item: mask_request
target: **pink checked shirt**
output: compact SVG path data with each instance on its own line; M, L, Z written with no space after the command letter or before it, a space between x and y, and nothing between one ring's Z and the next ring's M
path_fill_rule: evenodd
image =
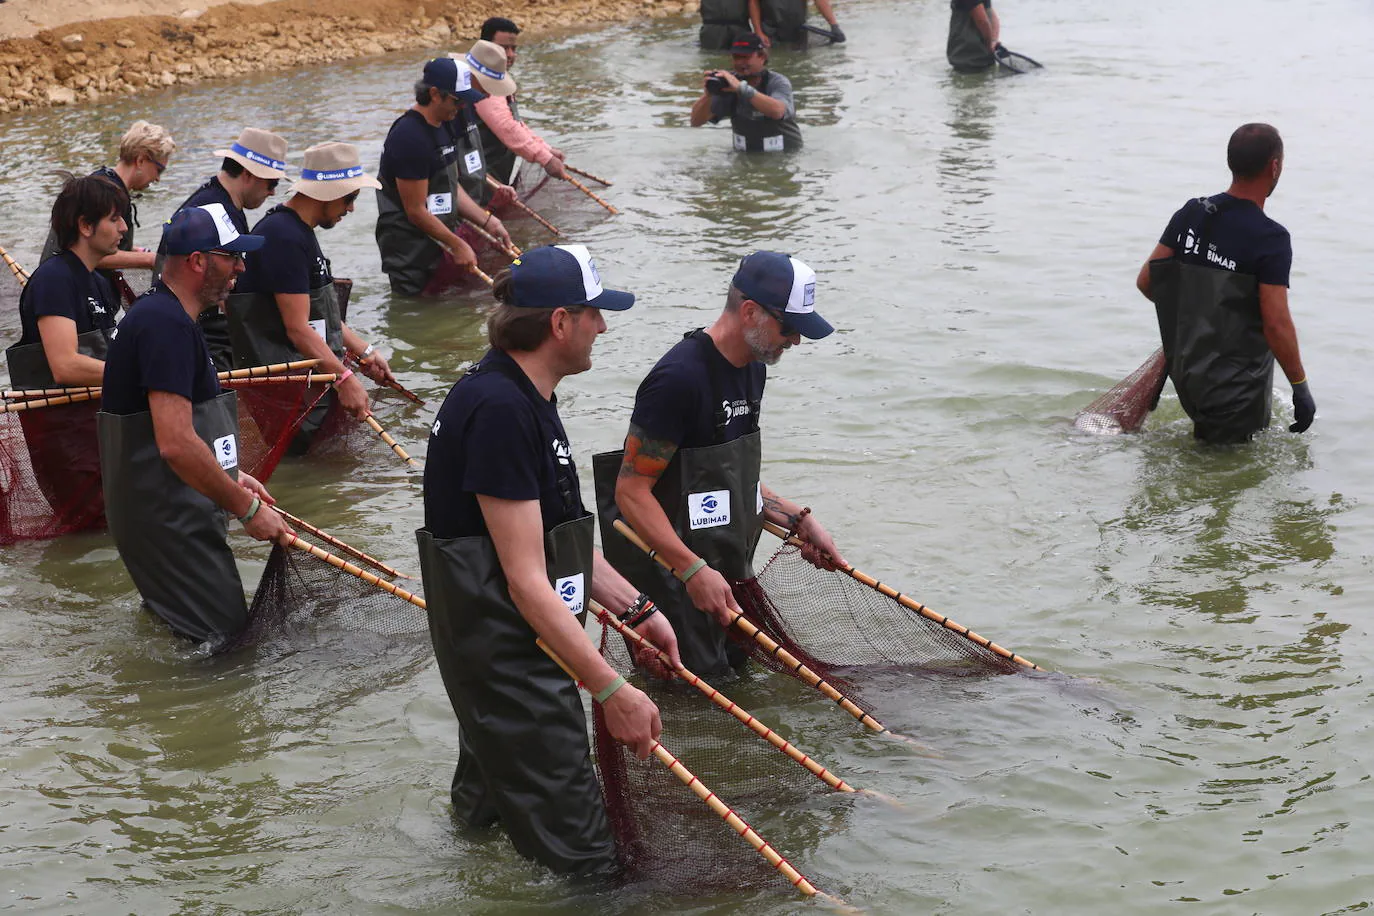
M476 103L476 110L480 118L502 143L520 158L544 166L552 157L552 150L550 146L513 115L506 98L490 96Z

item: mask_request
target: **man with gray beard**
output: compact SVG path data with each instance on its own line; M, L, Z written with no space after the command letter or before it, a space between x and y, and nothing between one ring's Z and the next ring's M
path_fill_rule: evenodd
M768 367L804 336L815 341L829 335L834 328L814 310L816 274L801 261L780 252L758 251L742 259L731 283L724 310L710 328L694 330L662 357L639 387L624 450L595 456L594 469L605 559L659 606L676 631L684 665L705 677L725 673L743 664L747 656L727 638L725 630L739 612L729 581L753 578L751 562L764 518L794 531L807 543L802 554L820 569L834 569L842 559L832 539L817 519L761 482L760 406ZM620 516L682 577L679 582L612 528Z

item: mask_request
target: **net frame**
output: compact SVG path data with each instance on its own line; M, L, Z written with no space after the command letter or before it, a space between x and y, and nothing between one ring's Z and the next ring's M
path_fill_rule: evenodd
M1168 377L1167 362L1164 352L1161 347L1150 355L1144 363L1092 402L1075 416L1074 427L1081 431L1101 435L1112 435L1137 432L1142 428L1147 417L1156 407Z

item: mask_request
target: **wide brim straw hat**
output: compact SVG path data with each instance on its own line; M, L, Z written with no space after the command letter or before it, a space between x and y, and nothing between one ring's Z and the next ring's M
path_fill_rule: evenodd
M231 147L214 151L214 155L230 159L237 162L253 175L268 180L285 178L287 143L283 137L271 132L255 128L245 128Z
M341 142L327 142L310 147L305 151L299 179L291 187L291 193L298 193L320 201L333 201L364 188L380 189L382 185L374 178L364 172L360 160L358 149L355 145Z
M463 58L474 78L485 91L492 96L505 97L513 94L517 88L514 77L507 71L507 63L505 50L494 42L482 40L475 43Z

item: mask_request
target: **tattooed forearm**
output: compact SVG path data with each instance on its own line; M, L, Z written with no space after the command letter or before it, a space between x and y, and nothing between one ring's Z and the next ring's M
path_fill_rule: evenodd
M649 438L642 429L631 423L625 442L624 457L619 474L619 478L645 477L655 482L662 475L677 450L676 444L666 440Z
M763 499L764 512L774 523L783 525L790 531L795 530L799 524L801 519L800 513L793 511L789 511L780 497L769 492L764 494Z

